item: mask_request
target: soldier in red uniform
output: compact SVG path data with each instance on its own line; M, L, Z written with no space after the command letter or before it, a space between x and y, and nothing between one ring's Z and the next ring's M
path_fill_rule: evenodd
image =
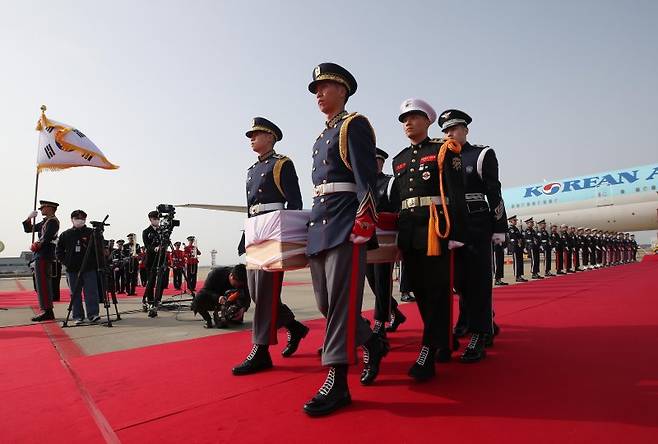
M183 272L185 265L185 255L183 250L181 250L181 242L178 241L173 244L175 248L172 252L172 260L173 276L174 286L176 290L180 290L182 285Z
M187 274L188 286L191 291L195 291L197 279L198 265L198 261L197 257L201 254L195 243L195 236L187 236L188 244L184 249L185 260L186 262Z
M145 288L147 282L148 274L146 266L146 248L142 246L138 254L139 266L139 271L140 285Z

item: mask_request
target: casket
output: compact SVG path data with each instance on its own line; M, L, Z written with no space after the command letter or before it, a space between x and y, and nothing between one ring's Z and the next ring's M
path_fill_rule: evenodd
M376 233L379 246L377 249L369 250L367 252L367 263L391 263L398 260L399 252L397 245L397 231L388 231L377 229Z
M280 210L249 218L245 222L246 265L248 269L260 269L268 271L287 271L299 269L306 267L308 263L306 252L308 225L311 212L307 210Z

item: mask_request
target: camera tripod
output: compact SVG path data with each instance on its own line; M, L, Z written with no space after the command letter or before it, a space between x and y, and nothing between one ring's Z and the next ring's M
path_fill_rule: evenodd
M106 215L102 222L91 221L93 228L91 238L83 259L80 269L77 274L76 284L72 290L66 318L61 327L68 327L68 323L70 318L75 295L80 293L79 297L82 298L81 288L82 284L82 274L91 260L91 253L93 250L95 256L99 296L102 300L105 309L107 322L107 327L112 327L112 319L110 313L110 304L114 305L116 316L115 321L121 320L116 295L114 291L113 285L108 287L108 281L109 277L104 249L104 240L103 235L104 227L110 225L105 223L110 215ZM111 296L111 303L109 296Z

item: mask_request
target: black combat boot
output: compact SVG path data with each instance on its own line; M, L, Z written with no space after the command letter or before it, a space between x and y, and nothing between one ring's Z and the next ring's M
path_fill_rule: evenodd
M455 337L453 333L453 340L452 349L448 348L439 348L435 356L435 361L438 363L447 363L451 361L453 351L457 351L460 346L459 342L456 336Z
M434 357L436 353L436 348L424 345L421 348L419 355L415 363L411 367L408 372L408 375L419 382L427 381L435 376L435 370Z
M494 336L493 334L485 333L483 335L484 345L485 343L485 348L489 348L493 347L494 343Z
M390 326L386 328L387 333L388 332L395 332L401 324L405 322L407 319L405 315L397 308L395 308L392 313Z
M295 319L286 326L287 330L287 344L281 353L283 357L289 357L293 355L297 350L301 341L309 332L309 328Z
M45 321L54 320L55 318L54 314L53 309L47 309L43 311L45 312L31 318L32 323L33 322L41 322Z
M389 350L389 346L387 341L379 335L373 333L373 334L363 346L363 354L364 368L361 374L360 381L362 385L369 385L373 383L378 375L380 363L384 356L386 356Z
M272 367L273 366L267 345L254 344L251 351L245 360L239 365L232 369L232 374L238 376L252 374Z
M453 337L456 338L460 338L466 336L468 332L468 326L463 324L458 324L454 327L453 332Z
M486 357L485 342L484 335L480 333L473 333L470 341L461 357L461 361L465 363L473 363L478 362Z
M386 340L387 339L386 332L389 330L385 327L385 323L381 321L375 319L373 329L373 334L379 335L382 339Z
M310 416L321 416L329 414L351 403L351 398L347 383L347 365L336 365L329 368L325 382L314 397L303 406L304 412Z

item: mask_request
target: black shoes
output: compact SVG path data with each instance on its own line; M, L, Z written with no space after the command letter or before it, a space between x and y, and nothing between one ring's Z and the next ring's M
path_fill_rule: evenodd
M405 292L401 294L400 300L403 302L413 302L415 301L415 297L408 292Z
M402 323L406 322L407 319L406 316L398 309L396 307L392 313L392 318L390 326L386 328L387 333L388 332L395 332Z
M416 361L408 371L408 375L418 382L427 381L435 376L435 366L433 357L435 357L436 349L423 345L421 348L419 355Z
M45 312L31 318L32 323L33 322L41 322L45 321L54 320L55 318L54 314L53 309L47 309L43 311Z
M486 357L485 344L485 339L483 334L477 333L473 333L470 341L461 357L461 361L465 363L473 363L478 362Z
M369 385L374 382L379 372L379 368L381 361L387 354L389 350L389 346L387 341L379 335L373 333L369 340L363 345L363 354L364 368L361 374L360 381L362 385Z
M495 285L498 286L505 286L509 285L509 284L499 279L495 281Z
M558 272L557 270L556 275L566 275L567 273L561 270L559 271Z
M314 397L304 405L303 409L306 414L313 417L327 415L351 403L351 398L347 383L347 365L338 365L330 368L325 381Z
M546 271L545 273L545 277L549 277L554 276L556 275L550 272L551 271Z
M521 276L516 278L516 282L528 282L528 280Z
M239 376L251 374L270 368L273 366L270 354L266 345L262 345L254 344L251 351L245 360L239 365L233 368L232 371L233 375Z
M493 347L494 343L494 335L486 333L484 335L483 333L483 338L485 346L485 348L488 348Z
M298 321L293 320L287 328L287 344L281 353L283 357L289 357L293 355L297 350L302 339L305 338L309 331L308 327Z
M545 278L540 275L536 273L532 275L532 279L537 279L535 280L543 279Z

